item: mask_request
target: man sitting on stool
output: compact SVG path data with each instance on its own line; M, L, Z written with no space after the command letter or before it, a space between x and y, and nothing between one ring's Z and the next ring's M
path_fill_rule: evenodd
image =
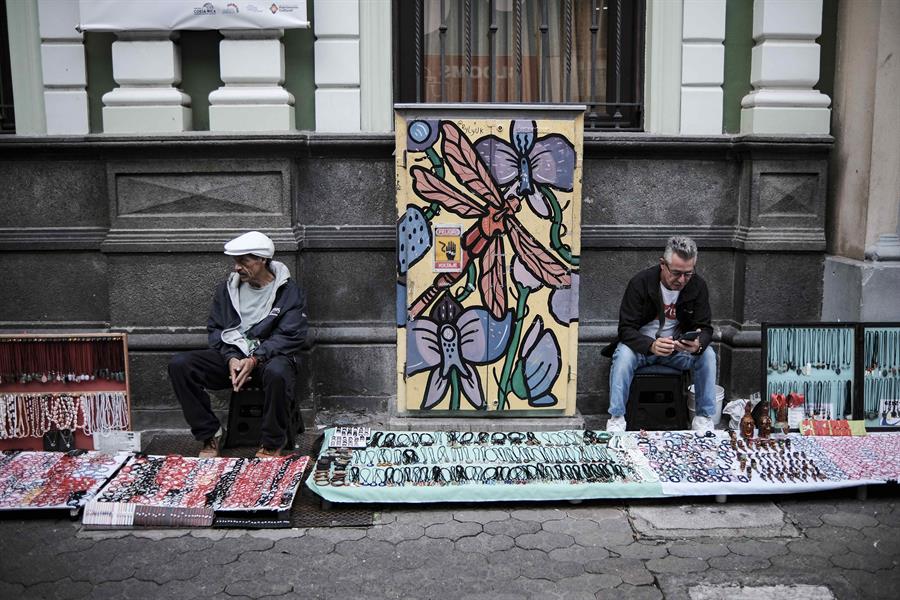
M225 244L225 253L234 259L233 273L217 288L208 321L209 349L179 353L171 360L168 370L173 386L193 435L204 444L199 457L214 457L219 455L224 432L211 407L210 399L205 390L232 388L236 393L251 379L261 380L265 398L262 420L260 446L256 458L278 457L286 442L296 375L294 355L300 350L308 329L304 294L290 276L289 269L282 263L273 260L274 246L271 238L253 230Z
M640 272L630 280L621 303L617 339L600 353L612 359L610 374L610 417L606 431L626 431L625 413L629 390L635 371L647 365L663 365L682 370L692 370L696 394L696 415L692 423L692 430L707 431L715 428L711 418L715 410L716 355L710 344L712 339L711 314L707 285L694 271L698 255L696 243L688 237L674 236L669 239L658 265ZM682 339L685 334L694 339Z

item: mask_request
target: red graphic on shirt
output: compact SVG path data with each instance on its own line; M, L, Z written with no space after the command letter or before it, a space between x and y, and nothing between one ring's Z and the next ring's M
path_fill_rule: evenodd
M676 303L670 304L664 304L664 312L666 319L671 320L676 320Z

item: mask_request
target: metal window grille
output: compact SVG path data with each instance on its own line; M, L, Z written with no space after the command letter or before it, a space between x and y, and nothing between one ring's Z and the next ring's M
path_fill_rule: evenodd
M468 102L578 103L587 105L585 129L641 130L643 113L643 56L645 0L395 0L394 7L395 98L400 102Z
M15 124L10 62L9 38L7 25L6 2L0 2L0 133L15 133Z

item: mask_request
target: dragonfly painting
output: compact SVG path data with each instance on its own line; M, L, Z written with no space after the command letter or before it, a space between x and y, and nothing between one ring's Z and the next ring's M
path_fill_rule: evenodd
M397 246L398 405L405 411L457 414L467 412L515 415L525 411L549 415L574 414L578 339L578 309L581 167L579 156L583 142L583 111L575 107L528 109L480 109L477 114L445 113L443 107L399 108L396 122Z
M410 306L409 315L414 318L423 312L442 291L458 281L471 263L477 260L479 273L478 288L484 305L495 319L501 320L508 309L505 240L508 239L517 257L528 271L547 286L555 289L571 286L571 274L563 262L551 254L523 225L516 216L522 206L522 201L513 187L503 194L488 167L469 139L453 121L442 121L440 127L442 138L442 153L451 172L468 193L455 187L426 168L416 165L410 169L413 190L421 199L437 204L457 216L476 220L464 233L460 250L463 269L460 274L440 274L429 287Z

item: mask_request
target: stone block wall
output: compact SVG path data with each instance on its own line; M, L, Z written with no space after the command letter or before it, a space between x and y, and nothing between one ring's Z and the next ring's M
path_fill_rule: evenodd
M273 137L188 135L150 140L110 137L0 139L0 265L7 278L0 290L0 332L106 330L129 332L132 399L138 430L184 426L165 373L172 353L205 345L205 321L214 286L231 267L221 244L243 231L262 228L276 241L276 257L287 264L307 293L312 328L296 392L307 423L322 409L390 412L396 397L394 200L393 137L384 135L297 134ZM729 395L746 395L759 387L759 324L765 321L817 320L822 309L827 163L832 138L680 137L599 134L586 136L584 159L578 407L583 414L606 411L609 362L598 353L614 335L620 297L631 274L655 262L668 236L676 232L693 236L701 249L698 269L710 283L720 365L719 380ZM221 408L228 396L216 394Z

